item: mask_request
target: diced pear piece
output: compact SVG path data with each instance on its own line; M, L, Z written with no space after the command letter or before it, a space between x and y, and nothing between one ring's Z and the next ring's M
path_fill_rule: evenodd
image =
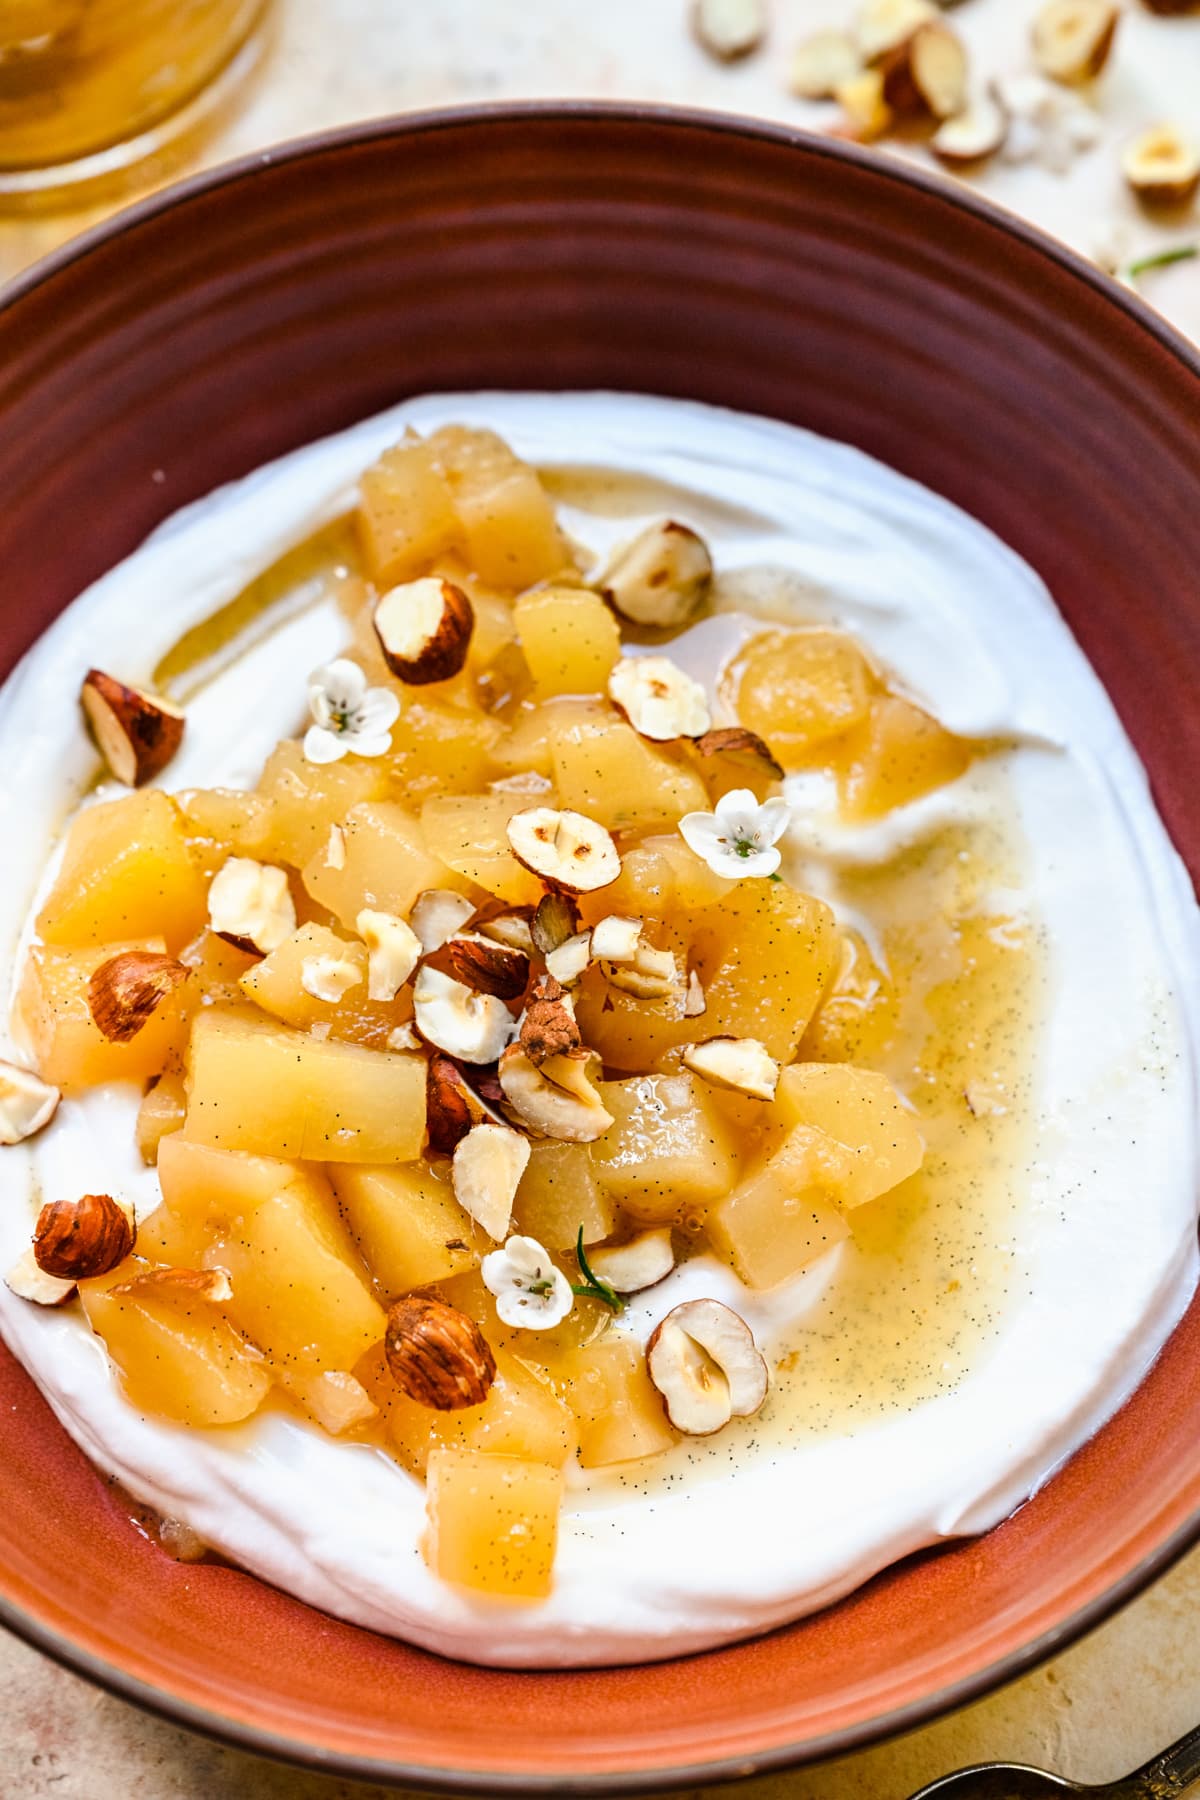
M143 1081L159 1074L182 1053L188 1036L183 992L179 989L154 1010L146 1024L127 1043L111 1041L95 1023L89 1003L89 984L97 968L118 954L137 950L163 954L166 941L160 937L87 949L69 949L47 944L31 946L16 1003L30 1035L41 1078L69 1093L103 1082L121 1080Z
M598 1181L588 1144L580 1143L532 1142L530 1160L518 1187L511 1229L534 1238L550 1250L574 1249L581 1227L585 1246L610 1236L616 1223L613 1203Z
M788 1131L801 1126L819 1131L837 1151L823 1186L837 1206L850 1210L884 1194L918 1171L924 1159L924 1144L916 1118L905 1105L889 1080L880 1073L846 1064L797 1063L782 1071L773 1110Z
M868 717L846 741L841 787L843 808L849 818L866 820L878 817L958 778L971 762L971 747L962 739L951 734L926 712L897 696L884 695L873 698Z
M136 1409L193 1426L218 1426L236 1423L258 1410L270 1386L270 1374L259 1353L230 1325L223 1308L202 1297L168 1287L123 1293L111 1277L80 1285L84 1312L119 1370L125 1395ZM120 1275L132 1276L137 1265L125 1264Z
M437 1166L414 1162L379 1167L342 1165L331 1168L331 1181L345 1220L381 1292L390 1300L416 1288L464 1273L478 1265L481 1253L475 1228L454 1197L452 1186Z
M562 806L583 813L611 831L645 831L674 825L688 811L708 811L707 793L700 776L663 748L649 743L609 708L595 705L577 710L573 716L557 716L550 726L555 783Z
M425 1552L431 1568L441 1579L478 1591L508 1598L541 1599L551 1591L563 1482L561 1469L521 1458L467 1450L437 1449L430 1454L427 1482L428 1531Z
M382 588L420 574L458 541L462 530L448 482L429 443L413 437L385 452L361 477L358 520L369 570Z
M712 1205L730 1190L736 1178L736 1163L729 1129L704 1086L688 1073L647 1075L597 1084L605 1105L614 1118L614 1126L590 1148L598 1182L624 1211L647 1223L667 1223L694 1208Z
M270 1198L229 1226L207 1253L206 1262L227 1271L234 1291L226 1309L230 1316L269 1357L287 1369L350 1369L384 1335L385 1314L369 1288L364 1271L336 1210L316 1188L295 1185Z
M518 862L509 845L507 827L510 819L532 803L525 793L433 798L422 807L421 824L429 849L447 867L506 903L536 905L543 892L541 882ZM444 879L423 884L428 887L447 886Z
M425 1058L415 1053L387 1053L329 1039L322 1040L218 1007L197 1016L189 1052L187 1136L195 1141L266 1156L337 1162L413 1161L420 1153L425 1131Z
M348 757L328 765L308 762L298 741L283 740L268 759L258 785L258 795L266 813L260 848L266 858L301 868L327 846L332 825L340 825L353 807L385 797L387 786L387 770L383 759Z
M823 1134L799 1125L770 1159L711 1207L706 1218L707 1234L716 1252L725 1257L752 1288L768 1288L793 1277L850 1234L845 1216L831 1204L825 1183L840 1167Z
M38 916L37 930L48 945L78 947L99 944L127 943L149 936L161 937L173 954L199 932L207 917L206 882L187 844L182 817L174 801L158 790L148 789L105 804L85 808L72 822L60 870Z
M318 850L305 866L302 875L305 888L316 902L334 914L342 925L352 932L359 913L367 908L404 917L422 890L450 885L444 864L430 852L416 818L405 807L388 801L353 806L343 821L342 838L332 855L328 843Z
M758 1040L772 1057L784 1064L792 1059L812 1015L832 985L841 960L841 935L830 907L786 884L759 879L741 882L725 902L697 917L693 951L706 999L702 1030L704 1037L724 1035ZM692 1038L702 1033L693 1025Z
M649 1379L643 1347L626 1333L612 1333L565 1355L554 1369L576 1418L580 1434L580 1466L587 1468L604 1467L662 1453L678 1441L665 1416L661 1397Z
M871 668L853 639L836 631L815 629L766 632L752 639L733 668L737 714L740 723L763 739L787 769L801 767L818 747L859 723L867 716L872 686Z
M620 655L620 633L615 617L599 596L587 589L551 586L533 591L516 600L514 615L525 659L533 679L538 700L563 695L588 695L604 693L609 675Z

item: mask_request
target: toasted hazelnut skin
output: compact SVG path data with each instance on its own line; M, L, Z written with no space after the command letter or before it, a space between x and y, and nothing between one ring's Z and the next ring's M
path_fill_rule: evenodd
M76 1201L54 1201L43 1206L36 1222L33 1247L36 1264L46 1273L64 1280L82 1280L108 1273L129 1255L135 1244L135 1228L128 1212L109 1195L89 1194Z
M427 1066L426 1089L427 1133L429 1150L435 1154L452 1155L457 1145L476 1121L469 1101L467 1084L461 1070L452 1058L436 1052L430 1056Z
M475 1322L457 1308L432 1296L415 1293L400 1298L388 1312L385 1336L385 1354L390 1373L403 1392L418 1403L440 1412L481 1404L486 1399L497 1373L493 1352Z
M761 764L774 779L783 780L785 771L763 739L744 727L712 728L695 741L695 749L701 757L706 758L721 755L728 755L751 759Z
M182 741L185 725L184 715L175 708L93 667L86 676L81 691L82 706L111 772L128 786L138 787L155 778L170 762Z
M520 1027L519 1042L532 1063L540 1066L548 1057L571 1052L580 1048L582 1044L580 1029L571 1010L564 1002L565 991L552 975L547 974L539 979L531 992Z
M474 627L474 610L466 594L453 583L441 579L441 614L435 630L415 656L401 654L388 642L388 602L403 589L395 589L382 596L375 608L373 622L382 653L391 672L407 685L424 685L449 679L458 674L465 664ZM420 584L414 582L403 585L413 589Z
M524 952L495 941L479 940L467 935L456 935L423 959L428 966L449 976L475 991L506 1000L518 998L524 992L529 980L529 958Z
M1200 158L1193 144L1170 125L1161 125L1144 131L1125 147L1121 157L1122 170L1127 184L1141 205L1151 211L1187 205L1200 189Z
M534 912L531 925L532 940L537 951L544 956L550 954L579 931L579 911L571 897L560 890L553 890L543 895Z
M670 518L647 526L636 538L617 551L598 581L598 591L621 616L640 624L672 628L686 623L708 594L713 578L712 558L705 541L690 527Z
M709 1435L733 1417L751 1416L761 1408L769 1388L769 1370L744 1319L723 1303L707 1297L680 1303L657 1324L646 1345L647 1373L659 1392L670 1424L690 1435ZM710 1388L688 1391L687 1381L675 1378L686 1373L687 1339L720 1369L729 1390L726 1397L715 1396Z
M506 836L514 857L548 887L574 895L593 892L614 882L621 873L621 859L610 832L593 819L572 809L536 806L516 812L508 821Z
M143 1028L157 1008L190 975L187 966L164 953L130 951L120 953L98 966L88 983L88 1004L92 1020L104 1037L115 1043L129 1043Z

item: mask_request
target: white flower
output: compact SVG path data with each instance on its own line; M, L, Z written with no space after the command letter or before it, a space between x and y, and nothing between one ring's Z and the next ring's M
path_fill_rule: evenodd
M304 738L304 755L308 761L319 764L336 762L349 752L366 757L379 756L391 746L390 729L400 714L399 698L388 689L368 686L364 671L353 661L342 658L314 671L309 682L309 705L314 722Z
M1100 134L1100 121L1095 111L1076 95L1037 73L1025 73L998 79L993 85L996 99L1008 115L1009 129L1000 155L1003 161L1013 163L1035 161L1052 173L1066 173L1078 155L1094 147Z
M496 1309L501 1322L511 1327L541 1330L557 1326L570 1312L575 1301L571 1285L541 1244L529 1237L513 1234L501 1248L484 1257L481 1268L483 1282L496 1299Z
M788 802L776 796L760 805L753 791L744 789L729 792L717 802L714 813L691 813L682 818L678 827L686 843L716 874L732 879L773 875L779 867L782 853L774 847L789 822Z

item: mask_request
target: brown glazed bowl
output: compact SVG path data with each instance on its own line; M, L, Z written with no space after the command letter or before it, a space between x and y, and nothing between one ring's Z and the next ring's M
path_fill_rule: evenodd
M0 670L5 670L70 599L181 504L281 453L421 389L493 387L646 389L771 414L853 443L953 499L1013 545L1049 583L1149 765L1164 818L1194 872L1200 864L1200 360L1147 309L1057 246L971 197L852 148L726 119L647 110L552 106L442 114L365 127L275 152L182 186L93 234L8 291L0 311ZM360 1777L520 1794L622 1791L693 1784L829 1755L913 1725L1017 1673L1124 1602L1194 1540L1200 1527L1200 1301L1131 1402L1035 1499L988 1536L908 1560L828 1612L759 1640L668 1664L596 1672L500 1673L454 1664L322 1616L232 1567L177 1565L141 1536L10 1357L0 1358L0 1618L30 1641L124 1696L246 1747Z

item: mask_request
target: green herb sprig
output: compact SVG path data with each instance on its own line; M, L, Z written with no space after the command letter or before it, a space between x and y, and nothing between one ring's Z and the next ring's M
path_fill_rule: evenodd
M609 1283L596 1275L589 1264L584 1246L582 1223L579 1229L576 1247L576 1255L580 1270L585 1279L583 1283L571 1285L574 1295L592 1298L610 1308L613 1313L618 1315L625 1310L626 1302Z
M1156 269L1195 259L1200 255L1200 244L1184 244L1150 254L1129 263L1125 272L1129 279L1135 279L1144 273Z

